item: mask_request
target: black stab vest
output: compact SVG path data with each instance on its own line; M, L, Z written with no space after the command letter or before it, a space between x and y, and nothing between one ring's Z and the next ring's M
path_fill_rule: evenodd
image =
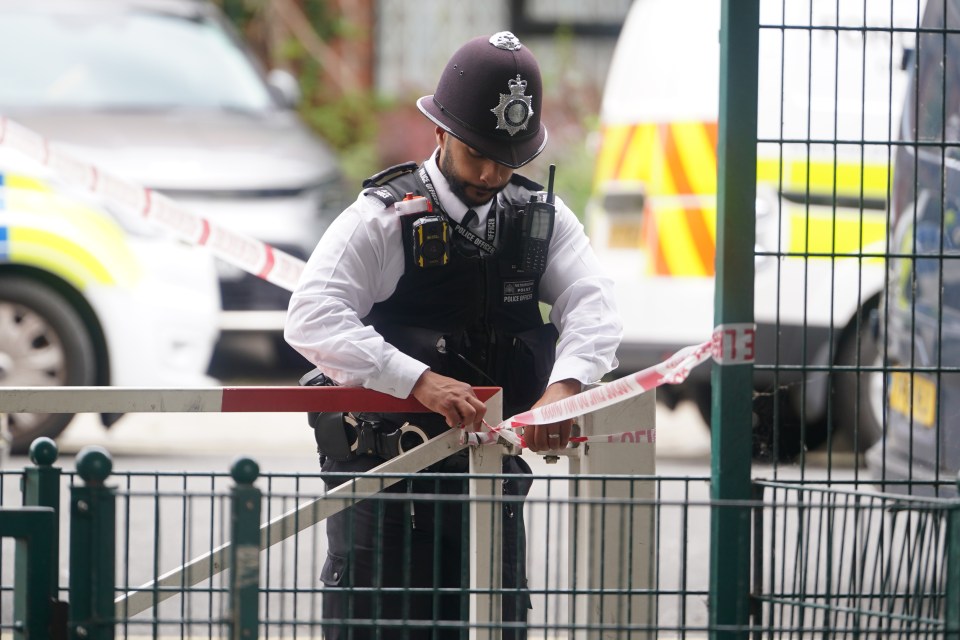
M433 371L478 386L500 386L504 388L504 418L526 410L542 395L554 363L558 332L554 326L543 322L539 305L540 272L524 272L518 267L521 245L518 211L541 186L515 174L501 195L506 204L494 203L489 214L497 216L496 252L488 254L453 230L456 225L434 202L434 212L399 215L389 207L409 193L430 198L429 190L417 174L414 162L389 168L364 182L365 192L378 198L388 206L383 215L396 215L400 218L405 258L404 273L391 297L374 305L362 322L375 328L385 340L406 354L427 364ZM414 221L425 215L443 215L450 229L450 259L447 264L422 268L414 260Z

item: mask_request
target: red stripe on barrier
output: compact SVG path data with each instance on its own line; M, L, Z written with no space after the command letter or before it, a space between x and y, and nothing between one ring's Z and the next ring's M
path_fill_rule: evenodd
M91 183L89 187L90 190L95 191L98 183L99 178L98 169L94 166L90 166L91 174Z
M211 229L208 220L204 218L200 220L202 228L200 237L197 242L198 245L202 246L206 244L209 238Z
M7 129L7 118L4 116L0 116L0 144L4 141Z
M263 268L257 276L265 280L275 264L275 260L273 252L272 247L268 245L264 245L266 254L266 261Z
M399 399L389 395L358 387L224 387L223 392L221 412L271 412L318 411L331 412L354 411L389 412L429 412L420 402L413 398ZM480 400L485 402L500 390L490 387L475 387L474 391Z

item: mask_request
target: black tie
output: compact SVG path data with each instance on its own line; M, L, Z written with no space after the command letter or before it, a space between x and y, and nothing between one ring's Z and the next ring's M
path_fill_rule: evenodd
M468 228L477 222L478 218L477 214L474 210L470 209L466 213L463 218L462 223L463 226Z

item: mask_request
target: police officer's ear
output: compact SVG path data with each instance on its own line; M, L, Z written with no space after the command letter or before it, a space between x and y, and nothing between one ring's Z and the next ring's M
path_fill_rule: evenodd
M443 148L445 144L445 140L446 132L440 127L438 125L435 129L435 134L437 145Z

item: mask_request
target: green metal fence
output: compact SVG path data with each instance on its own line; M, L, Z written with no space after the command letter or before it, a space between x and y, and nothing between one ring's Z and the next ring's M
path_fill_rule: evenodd
M711 500L706 477L615 476L589 477L558 473L534 478L539 488L526 500L529 582L532 607L527 628L531 637L703 637L709 633L740 633L772 638L824 635L831 637L955 638L960 630L960 501L865 492L852 480L830 486L800 481L753 481L750 501ZM321 476L267 472L248 459L239 459L228 473L167 473L115 470L104 451L83 451L76 472L48 473L40 488L50 497L61 484L71 498L59 508L62 528L70 531L69 554L62 554L59 587L41 586L48 599L69 601L69 624L62 614L58 622L76 638L320 637L323 585L319 579L326 543L319 523L279 539L262 540L261 524L323 496ZM741 627L718 626L709 614L708 564L711 514L724 510L747 514L748 583L744 597L751 614ZM11 556L5 547L0 568L0 632L26 634L22 607L9 606L23 586L12 580ZM591 553L615 558L616 587L592 588L578 574ZM53 468L48 457L37 467L1 473L4 518L21 499L20 478ZM232 548L227 563L201 562L204 579L183 572L172 584L163 576L226 543ZM579 527L607 529L599 549L583 548L572 533ZM380 618L350 622L359 628L419 627L411 622ZM584 614L585 608L619 610L620 622L611 625ZM459 622L456 618L443 624L465 631L489 628L489 621ZM410 494L374 497L356 493L350 500L406 501ZM49 514L43 531L53 532L53 506L23 512ZM371 591L384 599L404 596L394 589ZM637 538L647 541L648 553L630 552ZM511 509L518 503L502 496L496 503ZM421 476L420 480L449 480L450 475ZM49 544L42 562L56 556ZM48 564L40 575L53 575Z
M753 521L755 541L753 583L755 623L770 635L793 637L812 634L834 637L891 637L936 638L955 637L959 585L952 573L960 560L956 555L960 522L960 504L894 496L851 489L758 481L754 486L764 506L756 510Z

